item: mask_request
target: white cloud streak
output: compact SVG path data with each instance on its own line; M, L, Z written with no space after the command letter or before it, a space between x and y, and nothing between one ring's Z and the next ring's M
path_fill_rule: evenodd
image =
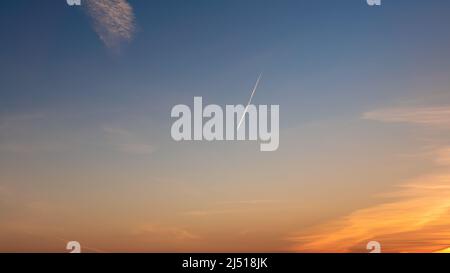
M439 107L409 107L387 108L377 110L364 113L363 118L365 119L378 121L392 123L409 123L418 124L426 126L446 127L450 127L450 106L441 106Z

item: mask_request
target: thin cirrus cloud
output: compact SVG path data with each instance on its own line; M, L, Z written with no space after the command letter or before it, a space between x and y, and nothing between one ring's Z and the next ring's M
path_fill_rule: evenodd
M450 166L450 147L446 147L448 148L443 148L438 150L435 152L436 156L435 162L439 165Z
M149 143L145 141L134 132L125 129L113 127L106 126L102 128L106 136L109 140L109 144L117 151L133 155L149 155L156 151L156 146Z
M366 251L366 243L373 240L380 241L384 252L448 252L450 244L450 170L450 147L446 146L437 149L432 155L432 160L441 168L437 170L402 184L394 191L388 192L382 196L387 199L374 206L357 210L344 217L329 222L302 233L294 235L289 239L294 243L293 250L301 252L351 252ZM364 113L363 119L373 120L390 123L396 123L400 122L427 126L431 129L443 128L447 129L450 125L450 107L407 107L403 108L387 108Z
M391 200L371 207L358 210L343 218L328 223L308 232L290 238L294 243L294 250L301 252L344 252L365 251L365 245L372 240L376 240L381 243L385 252L431 252L440 251L449 247L450 243L450 173L442 173L423 176L401 186L399 190L385 195Z
M401 122L418 124L423 125L431 126L450 127L450 106L440 106L438 107L407 107L389 108L381 109L364 113L363 116L364 119L393 123L397 123Z
M285 202L278 200L273 200L256 199L252 200L246 200L232 201L218 202L217 205L222 205L221 208L216 208L200 210L195 210L186 212L185 214L191 216L207 216L220 215L224 215L228 214L233 215L248 213L255 209L259 209L263 206L273 206L277 204L281 204ZM225 208L222 206L225 205Z
M200 238L198 235L194 234L186 229L177 227L158 225L160 224L146 224L132 231L132 234L136 236L145 238L145 240L152 241L161 241L167 243L171 242L174 243L195 241Z
M125 0L86 0L86 5L88 13L92 18L95 31L104 44L109 48L118 48L123 42L132 40L135 30L135 15L132 6Z

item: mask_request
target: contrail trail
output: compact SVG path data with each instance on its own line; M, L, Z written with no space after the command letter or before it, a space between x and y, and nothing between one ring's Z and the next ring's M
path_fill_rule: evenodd
M239 129L241 125L245 118L245 116L248 110L248 108L251 103L253 97L256 91L259 84L260 80L262 76L262 73L261 73L258 78L254 87L250 98L248 103L246 107L239 123L237 129Z

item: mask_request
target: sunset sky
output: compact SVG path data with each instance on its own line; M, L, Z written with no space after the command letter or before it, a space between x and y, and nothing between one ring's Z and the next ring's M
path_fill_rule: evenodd
M383 0L380 7L371 7L363 0L83 0L80 7L67 5L66 0L4 0L0 5L0 252L66 252L67 241L80 241L84 252L365 252L368 241L380 241L383 252L450 252L450 0ZM276 152L261 152L257 141L175 142L170 135L172 106L179 104L192 105L194 96L202 96L205 104L246 104L257 77L262 76L253 104L280 105L280 146Z

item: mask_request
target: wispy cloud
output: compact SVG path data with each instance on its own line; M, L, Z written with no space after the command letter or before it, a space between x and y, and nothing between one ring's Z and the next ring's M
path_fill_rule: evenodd
M0 129L9 130L17 128L17 126L21 126L28 125L31 123L45 119L45 115L41 113L27 113L25 114L15 114L0 116Z
M0 117L0 152L26 154L37 152L54 152L62 150L65 146L61 143L57 143L53 140L50 140L50 132L41 129L51 123L49 117L42 113L20 113L18 114L13 114L5 115Z
M262 199L256 199L254 200L246 200L234 201L230 201L220 202L221 204L240 205L257 205L268 204L281 203L284 201L280 200Z
M154 240L169 242L178 242L176 243L190 241L199 239L199 236L192 233L186 229L178 227L169 226L165 226L157 224L146 224L132 231L132 234L146 239L151 241Z
M443 165L450 166L450 147L445 147L447 148L443 148L439 149L435 152L436 156L435 162L440 165Z
M240 209L226 209L220 210L216 209L214 210L199 210L189 211L185 213L186 215L193 216L206 216L219 215L232 214L241 213L244 211Z
M193 216L209 216L220 215L233 214L237 215L238 214L247 213L255 209L259 209L263 206L272 206L276 204L281 204L285 202L278 200L272 200L256 199L254 200L247 200L229 201L219 202L215 205L221 205L221 208L210 208L199 210L194 210L185 212L186 215ZM225 208L222 207L225 206Z
M408 107L386 108L368 112L364 113L363 116L364 119L393 123L400 123L398 122L411 123L432 126L450 127L450 106L442 106L438 107Z
M108 48L118 48L122 42L131 40L135 31L135 18L132 6L125 0L86 0L85 2L89 14L93 20L94 28L99 37Z
M106 137L109 139L109 143L118 151L125 153L136 155L148 155L153 153L157 148L153 145L148 143L148 141L143 141L142 137L138 137L136 133L130 131L122 128L112 127L103 127L103 131L106 133Z
M359 209L341 218L314 227L310 230L297 234L289 238L294 244L293 250L301 252L351 252L366 251L366 243L372 240L381 241L384 252L431 252L447 250L450 244L450 173L447 168L450 167L450 147L441 147L428 155L440 168L427 174L404 183L392 191L384 194L379 204L367 208ZM450 128L450 107L408 107L404 108L388 108L364 113L362 118L391 123L409 123L436 128Z
M434 252L450 246L450 173L422 176L401 186L399 190L385 195L392 200L364 209L358 210L343 218L315 228L310 231L291 238L295 243L294 250L302 252L341 252L364 251L365 244L373 239L381 242L386 252Z

